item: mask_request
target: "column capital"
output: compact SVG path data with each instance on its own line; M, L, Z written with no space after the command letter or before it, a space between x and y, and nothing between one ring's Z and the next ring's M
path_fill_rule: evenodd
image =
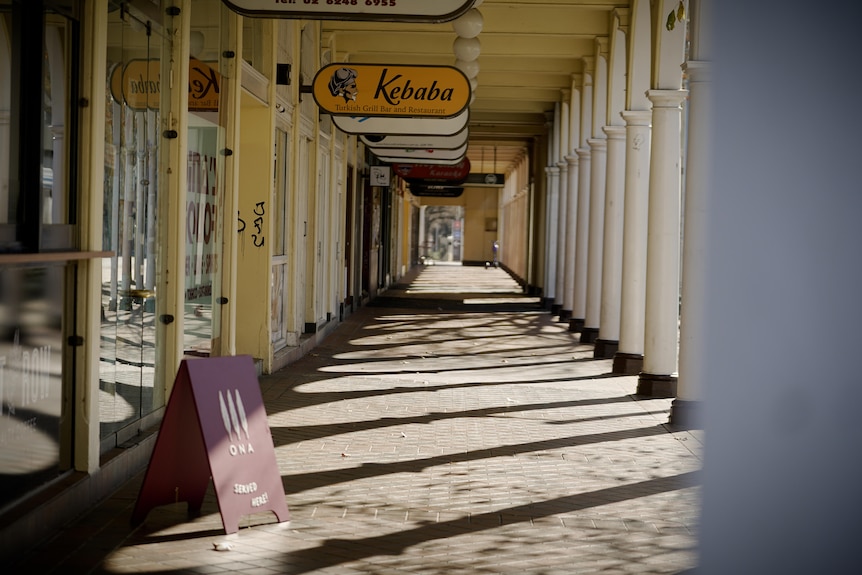
M627 7L624 8L615 8L612 13L614 18L616 18L618 24L618 28L622 30L626 35L630 31L628 30L630 23L630 9Z
M626 122L626 126L650 126L652 118L652 112L648 110L643 111L641 110L624 110L620 114Z
M595 38L596 56L601 57L607 60L609 56L609 44L610 44L608 36L598 36Z
M586 159L590 159L591 155L591 151L590 148L577 148L576 152L580 160Z
M607 140L604 138L591 138L586 141L590 146L591 150L601 151L607 149Z
M581 58L583 62L584 81L584 85L588 85L592 86L592 77L595 70L595 56L584 56Z
M687 96L688 94L688 90L662 90L647 90L646 95L652 103L654 108L679 108Z
M568 162L567 162L562 161L557 163L557 166L561 173L567 171L568 169Z
M618 140L625 139L626 131L626 126L609 125L602 128L609 140L612 139Z
M691 82L711 82L711 62L705 61L689 60L681 65L683 72L687 75Z
M565 156L565 158L568 163L569 167L574 167L579 165L579 157L577 154L577 150L575 154L576 155L571 155Z
M559 174L559 168L556 166L550 166L545 168L546 174L548 174L552 176L558 176Z

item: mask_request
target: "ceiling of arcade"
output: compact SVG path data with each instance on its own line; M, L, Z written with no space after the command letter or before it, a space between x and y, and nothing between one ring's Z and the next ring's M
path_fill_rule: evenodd
M561 100L561 90L571 88L572 75L582 72L582 57L595 54L595 38L609 35L614 8L627 8L627 0L484 0L477 8L481 15L480 50L473 102L470 107L468 156L474 173L505 173L525 152L528 145L547 130L548 114L552 116L555 104ZM452 22L435 24L341 21L323 21L324 40L336 50L330 61L378 64L435 65L454 65L457 60L453 46L458 35Z

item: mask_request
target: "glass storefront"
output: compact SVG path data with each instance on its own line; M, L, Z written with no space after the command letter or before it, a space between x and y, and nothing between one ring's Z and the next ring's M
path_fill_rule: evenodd
M235 65L236 57L229 57L229 26L226 22L229 12L220 0L193 0L191 17L188 112L189 112L186 211L185 300L184 317L184 351L187 355L200 356L218 355L220 351L215 343L219 338L221 325L220 314L222 251L222 237L225 195L224 165L228 154L226 147L226 125L229 115L224 99L229 72Z
M0 268L0 495L0 506L55 478L68 463L61 461L61 421L63 417L62 338L61 312L63 305L62 281L63 265L55 266L15 268L6 266Z
M75 251L75 189L69 167L75 164L76 110L72 106L77 74L78 4L75 0L12 1L0 0L0 508L56 478L71 466L71 416L67 400L74 374L64 371L64 334L71 333L71 327L64 325L65 289L68 268L65 261L47 263L40 253Z
M157 241L161 121L165 98L161 90L163 55L168 46L161 20L164 13L149 0L110 3L107 54L103 237L103 249L115 255L103 262L100 373L100 408L101 438L107 438L163 405L165 400L155 384L155 364L157 337L155 306L158 249Z

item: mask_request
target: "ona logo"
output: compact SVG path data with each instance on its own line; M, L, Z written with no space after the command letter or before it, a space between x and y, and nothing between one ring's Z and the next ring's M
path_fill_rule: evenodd
M219 402L222 420L230 442L229 449L231 456L242 455L254 453L254 449L250 441L249 425L246 411L238 389L236 389L233 396L229 390L223 394L220 389L219 393ZM243 431L246 439L242 440Z

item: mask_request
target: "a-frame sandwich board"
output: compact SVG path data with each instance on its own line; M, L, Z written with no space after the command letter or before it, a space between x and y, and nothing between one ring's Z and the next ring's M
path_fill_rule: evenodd
M237 533L241 516L269 510L274 512L279 522L289 521L290 516L275 456L274 446L253 361L249 355L182 360L132 516L132 524L140 524L154 507L186 501L190 515L200 512L209 483L212 478L224 528L227 534Z

